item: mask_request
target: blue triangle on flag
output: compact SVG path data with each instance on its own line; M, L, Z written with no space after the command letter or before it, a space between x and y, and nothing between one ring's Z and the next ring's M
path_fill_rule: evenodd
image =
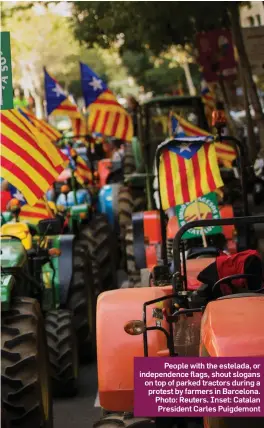
M203 144L199 143L181 143L179 146L169 147L169 151L170 151L188 160L190 159L196 154Z
M80 66L81 80L82 86L83 96L85 100L86 107L95 102L98 97L104 92L108 89L108 88L105 82L101 79L99 77L94 71L85 64L81 62L80 61Z
M44 70L45 80L45 90L47 105L47 112L49 116L61 103L67 99L67 95L65 92L56 80L48 74L48 73L45 68Z

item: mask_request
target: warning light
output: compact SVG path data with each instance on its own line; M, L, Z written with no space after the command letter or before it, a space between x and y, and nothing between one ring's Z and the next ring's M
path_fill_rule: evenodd
M226 117L224 110L214 110L212 114L212 126L213 126L218 129L220 129L226 126L227 122Z

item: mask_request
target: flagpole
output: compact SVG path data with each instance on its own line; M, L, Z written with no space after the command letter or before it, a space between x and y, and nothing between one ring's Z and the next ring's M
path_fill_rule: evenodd
M43 194L43 199L45 203L46 208L49 214L52 218L56 218L55 217L48 203L48 201L45 194L44 196Z
M201 227L202 239L204 248L207 248L207 242L205 234L204 229L205 228ZM197 212L198 220L201 220L201 215L199 206L199 202L197 198L195 201L195 203Z

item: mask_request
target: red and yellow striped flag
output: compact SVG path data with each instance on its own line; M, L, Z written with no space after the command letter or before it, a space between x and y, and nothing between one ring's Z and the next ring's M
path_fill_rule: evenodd
M73 135L76 136L86 136L88 133L88 127L87 120L88 119L81 116L78 118L72 119L72 127Z
M48 123L41 119L38 119L32 112L25 108L21 107L18 110L28 117L28 118L34 126L50 140L50 141L55 142L61 138L62 134L55 128Z
M53 110L51 114L54 116L67 116L72 119L75 119L80 117L80 113L77 106L70 101L69 98L67 98L63 101L62 101L60 105Z
M127 113L125 109L118 103L114 95L108 90L99 95L98 97L89 107L88 125L91 132L97 132L104 135L117 138L126 141L131 141L133 136L133 125L131 116Z
M76 177L80 184L83 184L88 181L88 183L91 183L92 179L92 173L90 169L87 165L85 161L80 157L82 156L78 156L76 162L76 169L75 174L76 172Z
M65 160L62 156L60 151L51 140L38 130L36 126L32 124L28 117L23 113L22 115L17 109L13 113L17 118L28 130L30 132L34 135L39 148L50 160L54 166L62 165L65 166Z
M33 207L28 204L23 205L20 212L19 219L20 221L37 225L39 221L44 219L51 218L51 216L47 208L46 204L44 200L40 199Z
M215 148L213 143L199 143L195 142L193 143L183 144L173 147L163 149L160 158L159 175L162 206L164 210L184 203L193 201L203 195L223 186L223 184L218 166Z
M35 133L31 132L30 127L25 123L26 119L16 110L7 110L0 112L1 128L1 166L2 172L1 176L11 184L21 191L30 205L34 205L46 192L62 171L63 169L62 163L55 165L51 160L46 151L38 143Z
M229 143L225 142L215 142L215 147L218 163L228 168L232 168L232 163L237 156L236 151ZM192 124L175 113L170 113L170 130L172 127L171 121L175 118L182 132L187 136L208 136L213 135L206 131ZM175 135L175 132L172 133Z

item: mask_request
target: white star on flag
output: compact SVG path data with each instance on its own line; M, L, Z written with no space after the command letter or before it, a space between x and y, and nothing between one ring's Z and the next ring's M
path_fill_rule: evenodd
M188 144L182 144L180 147L180 153L186 151L191 152L191 148L190 146L192 145Z
M25 199L22 193L17 190L16 193L13 194L13 197L17 199L22 202L25 202Z
M55 88L52 89L53 92L55 92L57 97L63 96L67 96L63 89L58 85L56 84Z
M93 87L94 91L98 90L102 90L103 89L102 86L102 80L98 79L97 78L93 76L92 80L93 79L90 83L89 81L89 85Z

